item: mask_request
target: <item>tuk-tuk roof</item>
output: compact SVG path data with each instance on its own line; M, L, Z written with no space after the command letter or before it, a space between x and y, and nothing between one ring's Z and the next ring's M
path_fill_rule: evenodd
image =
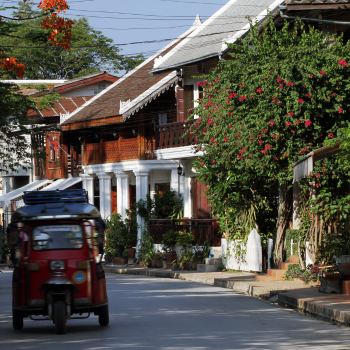
M62 219L95 219L102 218L97 208L87 202L86 190L58 190L56 191L45 191L46 193L39 191L26 192L24 196L24 200L27 205L20 208L15 211L12 217L12 222L30 221L37 220L48 220L53 219L57 220Z

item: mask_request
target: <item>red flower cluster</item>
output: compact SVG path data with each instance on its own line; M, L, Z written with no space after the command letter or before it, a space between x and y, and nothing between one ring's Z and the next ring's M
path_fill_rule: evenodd
M307 127L311 125L312 124L311 120L307 120L305 123L305 127Z
M273 119L271 119L269 125L272 127L275 123Z
M261 88L259 88L255 91L261 94L263 91L263 89Z
M303 103L305 101L302 99L298 99L297 102L299 103Z
M323 77L325 75L325 71L320 71L320 73Z
M26 68L22 62L20 63L18 63L17 59L13 57L8 57L10 58L2 59L0 61L0 67L1 67L8 73L13 69L16 74L19 78L22 78L25 70Z
M267 151L270 149L272 149L271 145L269 144L266 146L265 147L261 152L262 154L266 154L266 150Z
M226 137L224 137L224 142L227 142L228 140L228 138Z
M343 110L342 108L339 108L338 111L339 114L342 114Z
M289 122L287 122L286 125L288 127L292 124Z
M338 63L338 66L348 67L348 63L346 62L342 59L340 59Z
M246 96L241 96L240 98L239 96L239 101L246 100Z
M331 138L335 137L334 136L333 133L329 133L328 137Z
M313 97L309 94L306 94L307 97L311 99Z

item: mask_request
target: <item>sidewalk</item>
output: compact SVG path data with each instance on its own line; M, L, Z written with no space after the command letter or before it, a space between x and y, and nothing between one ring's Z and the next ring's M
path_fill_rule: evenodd
M310 286L306 286L298 282L290 281L273 281L265 282L255 281L256 274L253 273L243 272L232 273L228 272L211 272L207 273L194 271L173 271L169 269L153 268L142 268L137 266L129 267L119 267L105 266L105 273L111 273L137 275L158 277L165 278L173 278L213 285L230 289L247 294L247 295L267 299L281 291L285 291L297 288L310 288Z
M326 294L318 292L318 288L295 281L255 281L255 274L243 272L232 273L226 272L222 272L200 273L196 271L173 271L164 269L132 267L116 267L106 266L104 272L109 273L125 274L166 278L173 278L212 285L227 288L251 296L265 299L279 304L280 306L293 308L305 314L311 315L331 322L335 322L343 325L350 326L350 295L338 294Z

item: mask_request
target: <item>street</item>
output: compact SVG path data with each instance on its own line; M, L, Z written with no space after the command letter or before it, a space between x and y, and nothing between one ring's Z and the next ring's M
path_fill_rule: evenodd
M52 350L107 349L165 349L169 350L186 349L337 349L348 349L350 345L350 329L325 322L255 299L225 289L179 280L111 274L107 275L107 282L110 310L110 323L108 327L100 327L96 315L84 320L70 320L67 324L67 335L55 335L53 323L49 321L33 321L25 318L23 331L14 331L12 327L11 308L11 271L4 271L0 276L0 343L2 349L48 349Z

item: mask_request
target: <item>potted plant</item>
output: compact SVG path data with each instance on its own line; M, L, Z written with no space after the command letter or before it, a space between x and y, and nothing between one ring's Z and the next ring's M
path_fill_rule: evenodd
M128 262L128 254L126 250L125 249L122 253L122 255L120 259L120 263L123 265L127 264Z
M6 240L4 239L2 239L1 244L1 254L2 262L5 263L7 262L8 257L10 253L10 247Z
M191 258L191 263L192 269L197 270L197 266L198 264L202 264L206 261L204 260L209 257L210 253L210 243L207 241L206 240L201 248L199 245L197 245L192 249L194 249L193 254Z
M136 249L132 247L134 246L137 240L137 231L138 227L136 219L136 211L134 210L126 210L127 217L124 221L122 238L122 242L124 247L127 252L127 257L130 259L135 259Z
M170 230L164 234L162 240L163 248L166 253L166 258L168 263L170 263L175 260L177 255L175 251L175 247L179 237L179 233L174 230Z
M181 253L180 266L183 270L184 269L190 270L190 261L193 255L192 245L194 240L194 238L191 232L187 232L187 230L183 230L185 231L179 233L178 239L177 241L177 245L181 246Z

